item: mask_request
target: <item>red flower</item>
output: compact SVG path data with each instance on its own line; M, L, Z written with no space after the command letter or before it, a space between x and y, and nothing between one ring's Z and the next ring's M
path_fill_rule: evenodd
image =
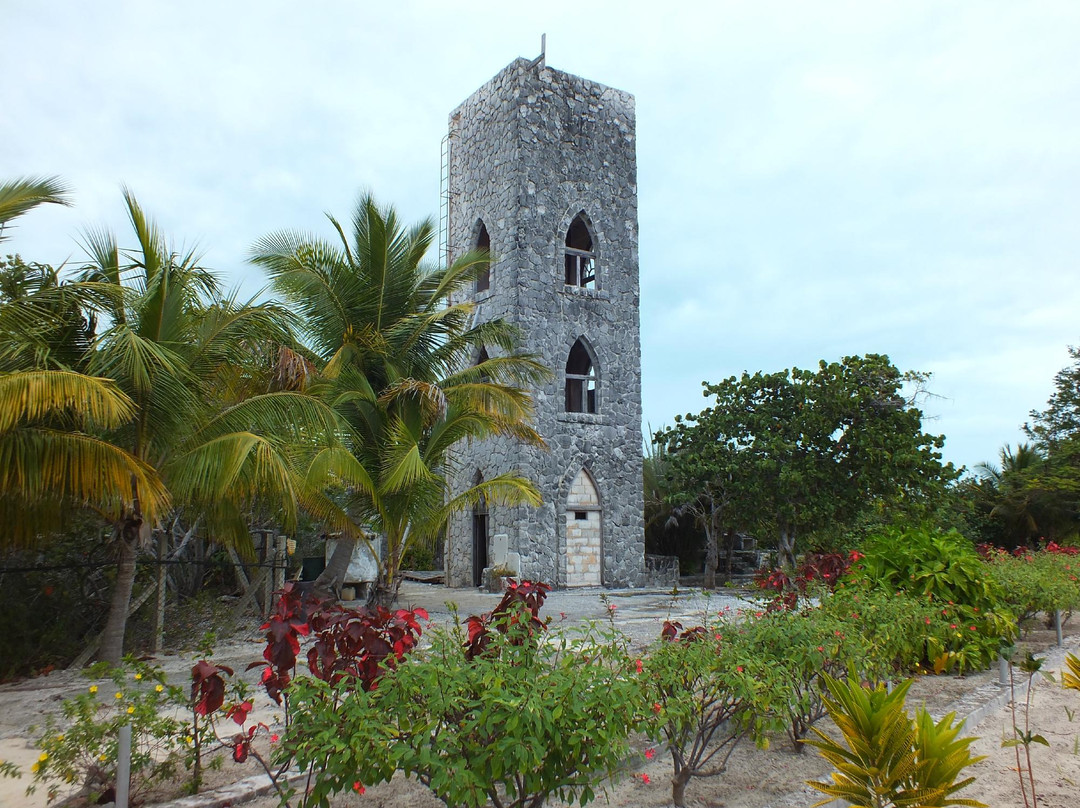
M353 785L353 789L357 794L362 795L367 791L360 781L355 781Z
M270 735L270 740L271 744L276 743L280 740L279 735L275 733Z
M650 784L651 781L649 775L645 773L641 773L640 776L642 783L646 785Z
M741 673L744 671L744 667L742 665L738 665L736 668L737 672Z
M643 672L643 662L638 658L635 662L635 668L637 673L640 674Z
M818 646L817 649L819 652L823 652L823 646Z
M976 626L971 626L970 629L971 631L975 631L977 630Z
M930 625L931 623L931 619L928 617L926 617L925 620L926 625Z
M957 627L958 626L954 623L949 625L951 629L956 629Z
M653 708L652 706L653 711L655 714L659 714L662 710L662 706L658 703L654 703Z
M652 748L648 748L644 754L646 759L649 760L653 759L655 756L655 750Z

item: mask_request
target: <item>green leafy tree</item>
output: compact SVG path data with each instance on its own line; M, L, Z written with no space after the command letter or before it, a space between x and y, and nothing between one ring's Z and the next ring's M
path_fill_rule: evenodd
M683 501L710 500L710 519L720 519L726 528L774 533L782 565L794 566L796 538L820 527L853 520L870 505L916 510L929 505L956 476L951 464L942 465L940 451L944 438L922 432L922 413L904 393L906 385L922 386L926 374L900 372L885 355L845 356L840 362L820 362L816 371L795 369L768 374L760 372L705 385L705 395L714 397L716 403L698 414L676 419L676 426L656 436L667 447Z
M329 216L339 239L336 243L289 231L271 235L255 244L252 261L268 271L273 287L300 316L303 335L319 372L311 387L351 425L349 457L324 455L312 468L311 480L342 486L348 496L344 536L317 585L324 590L341 584L356 540L367 542L368 526L386 537L386 547L373 597L385 603L393 600L400 585L401 560L412 543L432 541L441 533L450 514L486 499L512 505L540 503L534 484L513 473L496 476L451 497L447 481L456 442L506 434L537 445L543 443L529 424L533 403L523 388L547 373L532 357L517 352L516 331L502 319L472 324L473 304L461 301L463 291L489 259L485 252L471 252L444 269L421 263L435 234L430 220L404 229L392 208L381 209L369 194L357 202L349 230ZM483 348L491 357L475 363Z

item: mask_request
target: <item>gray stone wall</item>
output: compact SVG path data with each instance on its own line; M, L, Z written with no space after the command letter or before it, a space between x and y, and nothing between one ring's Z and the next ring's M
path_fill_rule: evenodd
M635 128L634 98L627 93L520 59L510 64L451 114L449 246L453 258L474 247L481 220L489 233L493 258L490 289L474 296L478 321L503 316L523 331L525 350L537 354L553 372L552 378L533 391L537 428L548 444L548 452L502 439L464 446L458 453L453 487L456 492L472 482L478 470L486 478L505 471L517 471L537 482L545 501L539 508L489 506L488 535L507 534L510 552L520 553L522 576L566 585L566 512L568 487L583 467L588 470L598 489L601 510L602 580L605 586L635 586L644 583L644 555ZM583 336L596 359L597 413L564 413L564 371L571 346ZM564 248L567 230L577 213L584 211L591 230L597 262L597 288L585 289L564 285ZM446 558L449 585L472 585L472 514L462 514L451 522Z

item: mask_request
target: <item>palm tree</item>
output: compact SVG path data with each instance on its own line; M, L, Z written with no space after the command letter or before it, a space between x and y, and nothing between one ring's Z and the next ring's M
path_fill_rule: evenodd
M89 232L85 243L91 259L81 280L105 291L102 315L109 324L96 339L88 366L89 373L113 380L135 405L132 419L110 433L111 439L141 462L157 470L177 505L199 518L216 540L250 547L246 514L257 508L269 510L286 526L293 524L300 504L322 514L323 499L303 482L307 459L335 442L339 425L331 409L305 393L283 390L252 395L251 377L266 371L268 346L291 343L288 314L276 306L223 296L216 276L200 266L194 252L180 254L169 249L159 229L149 219L127 189L123 197L138 246L134 251L121 251L111 233ZM136 494L131 503L110 513L118 548L118 574L99 656L110 662L119 661L134 576L136 555L147 518L142 490L133 482Z
M49 266L25 263L16 256L0 263L0 504L0 524L7 526L0 538L0 549L7 550L36 543L42 535L58 528L67 507L85 506L100 510L130 505L133 483L143 491L145 511L156 515L168 504L168 496L154 470L130 454L102 439L102 430L116 429L133 418L133 402L110 381L76 373L88 349L94 326L83 316L83 304L93 291L61 282L58 271ZM0 242L12 220L43 203L68 204L66 187L56 178L26 178L0 183Z
M443 528L448 516L483 499L509 504L540 504L535 485L513 473L489 479L451 498L447 483L455 442L509 433L527 442L543 443L527 423L532 414L531 400L522 388L548 373L534 358L517 352L517 332L501 319L473 325L473 307L460 293L489 262L487 253L470 252L447 268L426 267L421 261L434 238L430 220L405 229L392 208L380 209L371 195L360 195L348 231L333 216L328 217L338 236L334 243L290 231L267 236L254 246L252 260L268 272L274 289L300 314L305 342L322 365L318 389L352 427L350 451L354 463L337 462L336 479L347 487L353 524L346 538L365 540L365 525L384 534L386 547L375 597L385 602L396 596L400 582L400 563L410 543L432 540ZM355 542L342 541L318 584L323 588L341 584ZM330 481L325 467L316 464L310 480ZM472 363L485 347L497 355Z
M1046 464L1045 454L1035 444L1021 443L1014 450L1007 444L999 451L999 465L987 462L976 465L977 480L975 493L977 503L995 524L1000 526L1002 538L1011 546L1029 544L1041 537L1052 537L1055 525L1062 521L1061 507L1044 489L1040 475Z

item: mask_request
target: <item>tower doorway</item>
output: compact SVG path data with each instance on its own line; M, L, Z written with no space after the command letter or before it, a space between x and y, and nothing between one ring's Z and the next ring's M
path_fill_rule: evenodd
M601 518L602 514L599 497L595 484L586 470L582 468L571 485L567 495L566 528L566 587L598 586L602 584Z
M474 506L472 513L472 582L475 587L481 586L483 582L483 571L488 565L488 511L485 498L481 497L480 501ZM478 474L478 482L483 478Z

